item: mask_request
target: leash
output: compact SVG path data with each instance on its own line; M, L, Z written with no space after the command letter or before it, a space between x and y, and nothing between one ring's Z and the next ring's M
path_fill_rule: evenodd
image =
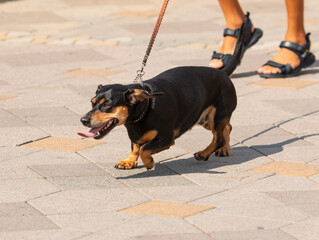
M152 49L154 43L159 29L168 4L169 0L164 0L164 2L162 8L160 12L156 23L151 37L147 48L146 53L142 62L142 64L141 69L137 71L137 75L133 83L137 83L138 81L143 87L143 80L142 78L144 74L145 74L144 69L146 65L147 61Z

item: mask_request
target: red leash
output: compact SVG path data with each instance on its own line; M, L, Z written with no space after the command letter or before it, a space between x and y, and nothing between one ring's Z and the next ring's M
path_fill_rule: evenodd
M152 49L154 43L158 32L164 15L168 4L169 0L164 0L164 2L162 8L160 12L156 23L151 37L147 48L146 53L142 62L142 66L140 70L137 71L137 76L133 82L135 83L138 82L143 86L143 82L142 77L145 73L144 71L144 67L146 66L147 61Z

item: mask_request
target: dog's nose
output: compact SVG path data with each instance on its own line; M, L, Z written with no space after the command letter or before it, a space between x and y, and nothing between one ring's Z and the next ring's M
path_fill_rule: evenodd
M90 118L86 117L83 117L80 119L83 125L88 126L90 123Z

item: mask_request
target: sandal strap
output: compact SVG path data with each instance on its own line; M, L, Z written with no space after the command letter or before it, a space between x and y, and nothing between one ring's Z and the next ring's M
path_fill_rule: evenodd
M247 31L245 31L244 41L247 42L252 34L251 30L252 26L252 23L249 17L250 13L248 11L245 16L246 21L246 25ZM225 28L224 31L223 36L232 36L237 38L239 34L240 30L240 28L234 29Z
M262 66L268 65L269 66L275 67L280 69L282 74L291 73L289 72L293 71L293 69L289 63L285 65L283 64L278 63L271 60L267 62Z
M302 56L304 53L309 51L310 47L310 41L309 37L310 33L307 33L306 35L306 39L307 43L303 45L299 45L295 43L288 41L282 41L280 45L280 48L284 48L288 49L298 55L298 56L301 61Z
M218 52L214 51L211 59L222 59L225 54L221 53L216 53Z

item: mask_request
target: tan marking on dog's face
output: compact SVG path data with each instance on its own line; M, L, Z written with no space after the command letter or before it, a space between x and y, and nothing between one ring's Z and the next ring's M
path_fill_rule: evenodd
M118 126L123 124L125 123L128 116L128 108L125 106L121 106L117 107L113 107L111 112L107 113L104 113L98 110L93 113L91 117L91 123L92 127L99 127L101 126L109 120L113 118L117 118L119 121Z
M100 100L100 104L103 104L105 102L105 98L103 98Z
M147 132L141 137L142 138L138 141L137 142L138 144L142 144L150 142L156 137L158 132L155 130L151 130Z
M94 104L96 103L96 98L94 98L90 101Z

